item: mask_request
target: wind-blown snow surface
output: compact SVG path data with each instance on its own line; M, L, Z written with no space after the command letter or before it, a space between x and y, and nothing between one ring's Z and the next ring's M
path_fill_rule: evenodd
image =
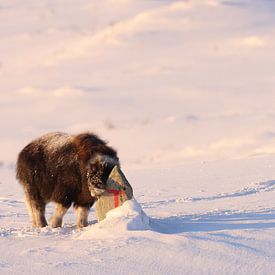
M0 274L7 274L213 274L274 274L275 264L275 113L274 109L275 67L275 2L271 0L192 0L188 1L158 0L82 0L10 1L0 1L0 114L1 120L0 143ZM16 181L14 170L17 152L33 138L50 131L62 131L73 133L87 130L94 131L106 139L118 150L123 169L134 189L134 195L144 212L134 203L127 204L113 213L103 223L95 224L95 212L91 210L89 227L80 231L75 228L75 218L72 210L66 215L63 228L38 230L31 227L24 202L22 189ZM52 213L51 204L47 210L47 218Z

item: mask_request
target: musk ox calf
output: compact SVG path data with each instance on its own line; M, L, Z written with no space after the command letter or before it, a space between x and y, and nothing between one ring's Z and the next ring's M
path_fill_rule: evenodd
M24 188L25 200L33 226L38 227L43 227L48 225L45 217L45 208L47 203L51 202L55 202L55 210L50 222L51 227L61 227L63 216L73 203L77 218L77 227L83 227L88 225L88 213L90 208L96 200L105 190L107 179L114 166L119 166L119 161L116 151L110 147L102 140L93 134L87 133L76 135L70 135L63 133L49 133L33 141L24 148L19 154L17 162L17 178Z

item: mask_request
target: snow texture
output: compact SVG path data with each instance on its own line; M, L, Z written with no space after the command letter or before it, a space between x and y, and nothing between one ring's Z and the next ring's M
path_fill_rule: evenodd
M275 65L275 2L271 0L191 0L187 1L169 0L44 0L0 1L0 114L1 120L0 145L0 274L210 274L275 274L275 113L274 109ZM95 132L118 151L122 168L134 191L135 199L110 212L105 220L96 224L94 208L90 211L88 228L76 229L74 213L72 209L64 216L64 227L36 229L31 227L21 187L15 178L15 165L18 152L33 139L49 132L64 132L75 134L88 131ZM55 151L58 146L54 135L48 148ZM54 207L51 203L47 208L47 219L51 216ZM62 143L69 140L65 135Z
M140 205L134 198L124 202L122 206L116 208L108 212L106 218L93 226L92 226L79 235L77 239L89 239L100 238L108 236L115 238L123 236L127 231L131 231L146 230L150 229L149 221L150 223L149 217L145 214Z

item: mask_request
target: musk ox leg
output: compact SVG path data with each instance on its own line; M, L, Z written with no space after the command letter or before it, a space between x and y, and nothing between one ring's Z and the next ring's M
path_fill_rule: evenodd
M75 206L75 210L77 218L77 228L80 228L88 226L88 221L89 207L77 206Z
M30 216L32 221L32 225L35 227L39 228L47 226L47 222L45 216L45 203L41 202L42 201L37 201L32 198L29 193L25 192L25 202Z
M64 216L67 211L69 207L65 207L61 204L60 203L56 203L55 206L55 210L53 215L50 221L50 223L51 227L55 228L57 227L61 227L62 225L63 216Z

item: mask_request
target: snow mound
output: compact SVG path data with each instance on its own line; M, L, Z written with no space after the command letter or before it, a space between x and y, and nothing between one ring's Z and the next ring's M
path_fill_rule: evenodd
M141 230L146 230L150 229L149 223L150 219L149 218L142 209L139 203L134 199L127 200L123 205L112 210L108 212L106 218L100 222L96 224L92 225L79 234L76 238L79 239L88 239L112 237L120 236L128 231Z

